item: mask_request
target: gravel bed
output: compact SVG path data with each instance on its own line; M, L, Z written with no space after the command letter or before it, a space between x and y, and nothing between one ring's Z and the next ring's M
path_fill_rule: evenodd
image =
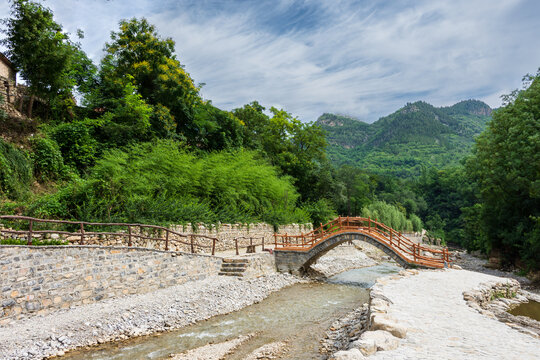
M0 327L0 359L40 359L55 355L60 356L66 351L80 347L176 329L217 315L229 313L261 301L271 293L303 280L287 274L274 274L254 279L243 279L215 276L198 281L194 281L145 294L134 295L115 299L109 299L96 303L63 310L43 316L37 316Z
M373 259L381 260L380 255L371 249L372 253L370 257L364 253L365 249L360 247L361 246L366 247L370 245L355 241L351 244L345 244L338 246L319 258L315 264L311 265L312 269L326 277L330 277L339 273L356 268L360 268L377 265L377 261ZM375 248L377 250L384 255L381 251Z

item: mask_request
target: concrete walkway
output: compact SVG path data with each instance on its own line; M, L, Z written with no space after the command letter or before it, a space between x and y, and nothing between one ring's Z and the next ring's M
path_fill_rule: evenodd
M417 275L381 284L380 289L393 302L387 314L409 329L406 338L401 341L401 345L395 350L378 352L368 358L373 359L447 359L457 360L484 359L518 360L540 359L540 339L521 333L498 321L482 315L468 306L463 299L462 292L477 287L480 283L495 281L500 278L489 275L463 270L439 270L435 271L422 271Z

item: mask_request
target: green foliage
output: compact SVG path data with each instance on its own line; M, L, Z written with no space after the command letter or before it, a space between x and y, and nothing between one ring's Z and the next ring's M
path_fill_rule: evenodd
M64 241L59 240L47 239L34 239L32 242L32 246L49 246L68 245L68 243ZM6 239L0 239L0 244L3 245L25 245L29 244L27 240L17 239L8 238Z
M324 224L337 217L337 214L331 201L323 198L315 202L305 203L302 208L308 214L309 218L315 227L320 225L321 223Z
M415 217L414 221L417 225L413 225L413 219L407 217L405 213L397 207L382 201L375 201L362 209L362 216L371 218L383 223L392 228L399 231L414 231L414 226L418 229L422 227L422 223L418 223L419 218Z
M272 164L280 168L283 173L294 178L295 184L299 191L303 201L315 201L320 198L328 195L331 178L325 152L326 146L326 140L323 132L320 127L312 123L303 123L286 111L272 107L270 110L273 116L269 117L263 113L264 107L254 102L232 112L245 125L244 136L246 145L253 149L259 149L265 156L269 158Z
M51 135L58 145L63 157L65 164L73 167L80 171L84 170L93 164L96 158L96 154L98 150L98 143L90 134L90 128L87 123L79 121L77 122L60 124L52 130Z
M95 69L91 62L81 50L79 45L71 42L67 34L63 33L61 25L55 22L51 10L38 3L26 0L13 0L11 6L11 17L5 20L6 29L4 30L6 37L2 42L7 49L7 54L23 78L28 82L31 93L47 100L54 110L70 111L74 105L70 93L78 84L84 88L83 83L92 77L92 73Z
M152 113L152 107L146 104L140 95L136 91L135 87L130 82L129 75L122 87L122 96L115 102L113 107L103 115L100 121L96 122L97 127L96 132L101 142L108 144L108 146L113 146L117 145L122 146L134 141L141 141L148 140L151 125L150 120ZM161 113L156 116L162 115L165 110L160 108Z
M276 170L253 152L243 151L213 153L200 157L181 149L174 141L161 141L130 146L126 151L110 150L96 164L87 180L73 180L58 192L41 198L30 211L36 215L94 220L169 222L183 223L188 222L245 222L266 219L274 215L273 221L294 220L306 220L307 216L295 209L298 194L287 177L278 177Z
M502 251L507 261L513 261L518 258L526 259L533 268L540 268L540 260L536 251L540 246L540 240L537 220L540 215L540 125L540 72L535 76L526 77L525 89L513 92L505 98L505 105L494 113L492 121L484 133L478 137L474 151L474 155L467 163L467 169L471 177L475 179L478 185L481 203L478 228L484 232L485 248L494 248Z
M163 116L164 112L168 112L174 121L166 121L166 126L176 124L175 131L188 137L196 135L199 130L198 124L194 123L193 112L195 106L201 103L198 89L189 75L174 55L174 42L171 38L162 39L157 33L155 27L146 20L133 18L129 20L121 20L119 31L111 33L111 42L105 45L106 55L102 61L100 68L98 84L93 92L86 100L92 107L108 109L115 108L118 100L123 98L123 88L126 76L132 77L136 91L148 105L154 106L160 113L153 118ZM162 129L154 129L154 133L161 133Z
M45 137L37 137L32 140L32 152L31 156L34 168L34 176L40 181L55 180L62 179L66 174L67 170L64 164L63 158L58 144L52 139Z
M0 194L11 199L20 199L25 196L31 183L32 177L32 165L30 160L26 153L5 142L0 138Z

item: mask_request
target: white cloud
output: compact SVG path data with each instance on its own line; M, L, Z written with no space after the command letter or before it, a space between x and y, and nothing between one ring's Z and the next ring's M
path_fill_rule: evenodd
M465 98L479 98L494 106L500 106L499 95L519 86L522 75L535 71L540 64L540 24L531 13L538 13L540 6L533 1L491 1L487 0L421 1L395 3L336 1L303 2L284 0L273 6L274 2L256 2L168 1L162 2L142 1L55 0L45 3L53 9L58 20L72 33L78 28L85 30L84 48L95 61L99 60L103 45L122 18L145 16L156 25L160 34L174 38L179 58L197 82L204 82L203 95L216 105L229 110L256 99L267 107L278 104L304 120L314 120L323 112L345 113L369 121L394 111L408 101L424 100L437 105L449 105ZM295 19L287 19L299 6L308 7L310 12Z

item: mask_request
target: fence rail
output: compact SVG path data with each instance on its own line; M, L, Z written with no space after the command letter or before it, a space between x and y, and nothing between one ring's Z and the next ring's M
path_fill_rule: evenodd
M370 218L354 217L338 217L338 218L325 224L320 224L319 227L308 233L299 235L277 234L274 235L274 244L276 249L296 251L308 251L323 241L337 234L347 232L355 232L367 235L389 248L397 255L408 263L428 267L442 268L451 261L447 247L440 250L427 247L413 242L401 233L376 220Z
M164 243L164 249L168 251L171 244L181 244L189 247L191 253L195 253L201 249L210 250L212 255L215 255L216 244L219 240L213 237L197 234L183 234L162 226L133 223L135 224L121 223L104 223L77 221L42 219L24 216L2 215L0 219L9 221L28 222L28 230L22 230L0 229L0 235L8 234L17 235L26 235L27 241L27 245L32 245L33 241L34 235L56 234L66 236L71 239L66 241L70 243L77 243L83 246L90 236L118 236L123 238L127 238L127 246L131 247L136 239L155 241L159 243ZM78 230L74 232L62 230L35 230L34 224L48 224L70 225L74 225ZM105 232L85 231L89 227L116 227L125 228L124 232L117 232L109 231ZM158 233L160 237L148 236L143 233L144 229L148 229ZM201 243L204 241L212 245ZM78 240L72 239L78 236ZM164 237L160 236L164 233Z

